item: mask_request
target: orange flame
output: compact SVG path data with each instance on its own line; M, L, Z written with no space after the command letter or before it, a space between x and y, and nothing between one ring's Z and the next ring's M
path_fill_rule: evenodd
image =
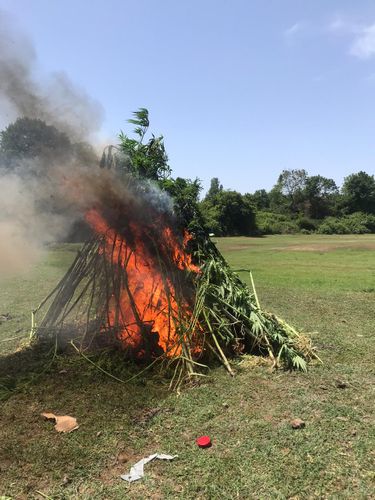
M124 271L122 285L119 293L110 297L109 310L106 327L118 329L117 337L122 341L124 346L133 349L139 357L166 353L170 357L181 354L181 347L177 330L177 326L180 315L191 314L190 307L186 301L176 300L176 290L170 277L164 276L155 258L150 258L150 249L146 247L142 237L142 228L130 224L135 243L131 249L127 243L107 222L97 210L91 209L86 214L86 219L97 234L104 236L104 244L102 251L109 262L119 269ZM199 267L192 263L191 255L186 252L186 246L191 237L187 232L182 243L169 227L164 227L161 231L161 241L170 253L174 266L179 270L200 273Z

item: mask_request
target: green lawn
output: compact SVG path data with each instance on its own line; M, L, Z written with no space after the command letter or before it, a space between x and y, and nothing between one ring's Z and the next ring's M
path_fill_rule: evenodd
M374 411L375 389L375 235L351 236L298 236L218 239L218 244L234 269L247 281L252 270L262 307L273 311L304 331L311 332L324 364L312 364L308 373L270 372L270 365L248 356L234 366L238 374L232 380L222 368L212 370L210 379L199 387L186 389L179 395L167 391L167 383L156 374L143 376L125 385L106 377L80 357L58 357L51 366L35 353L25 356L21 352L14 354L22 340L28 336L30 312L54 285L74 257L74 247L62 246L51 250L42 262L27 274L0 284L0 378L7 387L15 389L14 376L28 383L0 404L0 494L15 498L91 499L152 498L273 498L375 498L375 426ZM155 452L178 454L179 458L170 463L157 462L147 465L144 480L129 485L119 479L137 459ZM74 415L79 420L80 428L71 434L60 435L38 415L43 411ZM104 368L126 375L133 370L107 358L102 360ZM210 450L196 448L195 437L208 433L214 442ZM306 428L294 431L288 422L297 417L306 421ZM31 372L38 377L31 381Z

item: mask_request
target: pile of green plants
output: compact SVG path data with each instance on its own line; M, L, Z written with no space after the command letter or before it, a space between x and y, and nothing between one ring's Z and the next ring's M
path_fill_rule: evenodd
M271 357L274 367L282 366L289 369L307 370L307 361L317 357L310 339L275 315L261 309L251 275L252 288L248 287L231 268L207 234L197 200L197 184L192 181L171 178L162 138L153 138L146 144L142 143L149 125L147 110L141 109L132 122L139 137L138 142L122 134L120 148L108 149L102 159L101 168L111 171L96 186L96 208L89 209L87 218L94 230L94 237L84 245L67 273L45 301L37 308L33 328L33 336L40 339L49 334L55 334L58 338L68 333L76 350L82 353L100 348L100 343L104 341L104 346L116 345L131 359L139 360L149 367L159 363L171 376L171 386L178 387L184 380L201 376L216 359L233 375L231 359L247 352ZM153 284L146 302L138 300L140 290L146 290L146 274L152 277ZM166 319L158 332L157 326L160 316ZM171 195L168 205L165 192Z

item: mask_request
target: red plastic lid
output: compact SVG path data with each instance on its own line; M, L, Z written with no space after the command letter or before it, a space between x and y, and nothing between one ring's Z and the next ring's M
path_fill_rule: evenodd
M209 436L202 436L196 439L196 441L197 445L202 448L207 448L211 446L212 445L211 440Z

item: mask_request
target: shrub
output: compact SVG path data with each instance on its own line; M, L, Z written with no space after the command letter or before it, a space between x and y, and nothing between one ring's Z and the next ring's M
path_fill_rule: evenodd
M303 230L308 231L308 234L317 230L318 224L316 220L306 217L301 216L303 217L298 218L297 221L298 226L302 232Z
M331 217L327 217L318 228L318 232L322 234L356 234L375 233L375 216L370 214L366 214L362 212L356 212L341 218Z
M259 211L256 215L256 224L258 228L260 234L291 234L299 232L299 228L296 222L289 217L285 215L272 213L271 212Z
M206 228L217 235L228 236L248 236L257 233L255 218L255 209L251 203L247 196L243 196L239 192L228 190L222 190L214 196L210 198L205 198L200 205Z

